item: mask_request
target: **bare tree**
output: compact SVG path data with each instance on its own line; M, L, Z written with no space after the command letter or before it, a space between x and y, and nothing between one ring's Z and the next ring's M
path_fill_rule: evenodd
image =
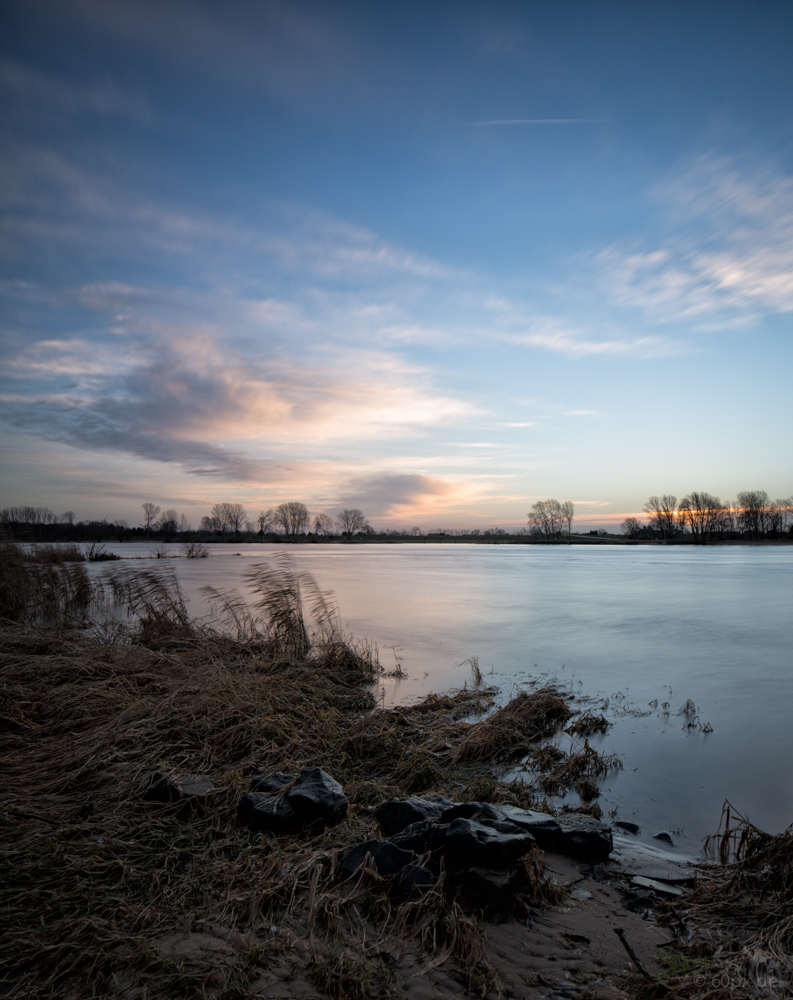
M260 511L257 519L258 533L260 536L264 536L272 527L274 522L274 513L273 509L269 509L266 511Z
M737 496L737 505L738 521L741 531L754 537L759 538L766 534L770 527L771 513L770 515L771 504L767 492L762 490L739 492Z
M150 531L155 522L157 516L160 512L161 508L154 503L146 502L141 505L144 512L144 524L147 535L149 538Z
M640 531L643 526L637 517L628 516L622 523L622 530L623 534L633 538L638 537Z
M224 502L214 504L210 512L212 519L216 521L222 534L224 535L229 532L236 536L247 515L245 508L240 503L232 503Z
M217 533L221 531L221 525L219 520L214 516L203 516L200 523L200 530L203 531L213 533Z
M296 537L305 527L308 517L308 510L304 503L294 501L280 504L274 511L274 522L283 528L288 540Z
M771 508L769 516L769 529L772 534L777 535L781 535L788 531L793 519L793 497L775 499Z
M349 538L362 529L366 521L365 515L358 509L344 509L338 514L337 521L341 533Z
M410 536L417 537L422 535L422 531L419 526L415 526L410 529L409 534Z
M718 498L703 491L692 491L679 502L678 511L680 518L689 528L695 539L702 540L706 537L723 531L725 522L725 507Z
M75 517L74 511L67 511L62 514L60 519L62 523L69 524L71 527L74 523Z
M230 503L226 504L229 529L235 537L239 534L241 528L247 517L247 511L240 503Z
M324 513L320 513L315 516L314 521L314 528L315 534L320 535L327 536L331 533L333 526L333 519L328 515Z
M564 521L564 516L562 510L562 505L556 498L543 501L538 501L533 504L528 516L529 526L534 528L547 537L554 537L561 532Z
M160 529L169 541L171 536L177 532L179 524L179 517L178 512L174 509L168 509L163 514L160 520Z
M566 523L568 536L572 534L572 524L575 512L574 502L567 500L560 505L562 519Z
M187 517L183 512L179 517L179 527L178 529L180 533L183 533L192 531L192 526Z
M660 532L663 538L672 537L676 528L677 506L677 498L672 495L664 495L661 497L651 496L645 504L643 510L649 515L651 527Z

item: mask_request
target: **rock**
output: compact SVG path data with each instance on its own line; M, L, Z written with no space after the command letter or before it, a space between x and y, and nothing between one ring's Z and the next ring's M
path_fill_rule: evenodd
M458 818L486 818L495 820L499 820L503 818L499 808L487 803L473 801L454 805L444 810L441 816L441 822L447 824Z
M649 854L643 854L619 850L610 863L620 874L640 876L672 884L684 885L695 883L695 874L689 867L661 858L656 858Z
M592 899L592 893L589 891L582 888L577 888L570 891L570 896L573 900L580 901L586 901Z
M437 884L438 876L426 867L411 863L403 867L395 878L396 889L404 895L423 895Z
M498 805L499 818L505 821L514 823L532 834L540 847L544 849L553 849L559 847L561 840L561 828L558 820L551 815L506 805Z
M302 826L318 823L330 826L336 825L346 817L348 804L341 785L320 768L314 767L302 771L286 794L286 800L298 817Z
M258 793L248 792L243 795L238 805L238 813L242 821L251 825L254 830L263 830L278 834L283 834L297 832L303 825L295 812L285 798L264 793Z
M183 801L207 794L212 788L211 778L204 776L168 775L158 772L153 775L149 785L144 793L144 799L149 801L170 802Z
M653 891L670 897L683 895L683 890L678 887L649 878L641 876L634 876L631 880L631 884L644 889L648 889Z
M467 909L480 909L489 913L510 911L515 904L515 896L513 889L513 876L507 871L498 871L476 867L450 872L449 879L450 888L457 893L460 903Z
M665 831L663 831L653 836L653 839L659 840L663 842L667 843L671 846L675 846L673 840L670 834Z
M412 864L416 859L412 851L404 850L387 841L371 840L347 849L342 856L340 866L343 874L349 877L359 870L368 855L371 855L375 869L382 877L389 877L397 874L408 865Z
M593 864L606 860L613 848L613 842L611 830L607 825L588 816L579 814L567 814L558 818L561 834L559 845L560 852L576 857Z
M415 796L407 799L395 799L384 802L375 810L375 816L384 834L390 837L403 831L410 825L427 820L436 820L440 818L444 810L455 805L450 800L435 794L422 797Z
M420 854L430 851L440 850L446 845L447 827L441 823L433 820L428 820L411 824L402 832L391 837L390 842L405 850L410 850Z
M449 825L447 833L447 855L452 863L464 868L477 867L496 869L506 868L530 850L536 843L532 834L511 823L487 819L477 820L460 818L455 820Z
M638 825L628 821L615 821L613 825L619 829L627 832L633 835L637 835L640 833L640 829Z
M277 772L267 776L257 776L251 779L250 786L250 791L271 794L275 794L294 780L293 776L281 772Z

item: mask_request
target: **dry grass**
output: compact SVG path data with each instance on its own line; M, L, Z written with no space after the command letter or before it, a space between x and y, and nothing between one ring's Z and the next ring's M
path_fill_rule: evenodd
M695 888L675 902L665 904L664 922L674 931L677 943L666 987L683 998L707 996L713 1000L747 1000L759 997L791 997L793 991L793 827L775 837L759 830L725 804L719 829L707 842L721 854L722 864L702 870Z
M396 794L427 790L534 806L531 790L521 782L501 784L489 766L524 752L570 717L565 702L551 689L523 694L479 723L469 721L491 708L497 691L483 687L430 697L416 707L375 711L370 686L380 670L375 650L353 646L340 635L332 599L287 564L259 569L250 581L260 595L251 612L233 595L216 595L226 617L221 628L191 621L167 566L157 572L115 572L89 580L81 564L33 564L13 545L0 552L2 654L0 658L0 763L5 777L0 819L0 848L4 869L0 939L3 988L11 998L131 996L244 996L269 967L284 962L283 938L269 934L271 925L307 920L311 945L301 967L328 996L388 996L390 973L380 957L386 942L414 943L434 965L450 959L479 993L498 987L496 972L486 959L481 924L438 888L420 899L398 900L373 872L352 888L337 881L338 851L377 834L369 806ZM252 833L237 821L236 804L253 774L321 765L345 785L352 805L347 820L331 830L282 838ZM142 794L154 771L210 775L214 790L194 805L147 803ZM220 951L173 955L162 943L179 932L197 933L210 924L221 926L229 939ZM102 616L114 601L128 606L126 622Z

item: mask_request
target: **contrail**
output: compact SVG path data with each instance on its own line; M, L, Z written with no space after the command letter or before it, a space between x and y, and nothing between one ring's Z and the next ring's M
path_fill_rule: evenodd
M511 119L509 120L494 120L465 123L469 126L493 126L526 125L561 124L586 123L601 123L608 122L608 119Z

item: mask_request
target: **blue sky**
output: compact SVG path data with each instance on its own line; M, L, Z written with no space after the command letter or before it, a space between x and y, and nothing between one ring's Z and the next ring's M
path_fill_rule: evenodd
M793 7L775 3L224 3L73 0L69 3L6 2L0 15L2 384L0 390L1 504L31 503L138 523L144 499L184 511L196 522L216 500L240 501L254 514L283 500L302 499L314 513L358 505L376 526L519 526L534 499L574 499L580 525L618 522L652 494L703 489L731 500L739 489L766 489L773 498L793 493L791 442L793 267Z

